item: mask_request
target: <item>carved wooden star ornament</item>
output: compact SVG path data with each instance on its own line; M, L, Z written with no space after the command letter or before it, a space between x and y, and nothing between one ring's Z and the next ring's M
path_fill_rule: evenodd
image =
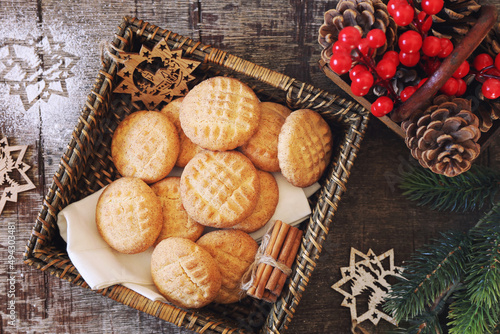
M402 277L401 274L403 269L394 265L394 251L392 249L377 257L371 249L365 254L351 247L350 263L348 267L342 267L341 272L342 278L331 287L345 297L341 305L350 308L351 320L355 323L360 323L366 320L370 320L376 326L381 318L395 325L396 325L396 320L380 310L387 292L388 293L391 287L387 280L388 276ZM358 313L358 307L360 304L360 300L367 300L367 305L361 308L364 310Z
M6 201L17 202L17 194L24 191L30 190L36 187L26 174L26 172L31 167L22 161L27 148L27 146L9 146L6 136L5 138L0 139L0 194L0 214L1 214L6 203Z
M186 95L188 91L187 83L195 78L191 74L201 62L182 58L182 50L177 50L171 51L165 39L157 43L152 50L142 45L139 53L124 52L120 52L119 56L123 61L123 68L117 73L123 80L114 90L115 93L122 93L131 94L132 102L142 101L145 106L148 110L153 110L162 102L169 103L173 98Z

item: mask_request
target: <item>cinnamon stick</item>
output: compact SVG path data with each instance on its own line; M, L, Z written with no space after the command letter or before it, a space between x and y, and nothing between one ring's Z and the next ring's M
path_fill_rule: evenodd
M264 255L270 255L273 249L275 244L278 237L278 235L282 225L283 225L282 221L278 220L274 224L271 236L268 244L264 252ZM258 267L256 273L254 280L252 285L247 292L247 294L251 295L255 295L255 291L261 279L265 266L262 262Z
M286 239L277 261L278 262L286 265L288 259L292 250L295 239L299 230L295 227L291 227L288 232ZM273 268L271 275L266 285L266 289L272 291L274 290L277 284L280 277L283 272L278 268Z
M291 251L286 263L285 263L287 267L291 267L292 266L299 248L302 240L303 232L302 230L299 230L294 241ZM280 277L276 286L271 292L274 295L278 296L280 295L286 281L287 277L288 276L283 273L281 273Z
M286 237L288 231L290 227L290 225L283 223L280 227L276 241L273 247L270 255L273 259L277 258L282 247L284 241ZM258 283L255 292L255 297L261 299L264 293L265 287L274 267L268 264L264 264L264 268L262 274Z

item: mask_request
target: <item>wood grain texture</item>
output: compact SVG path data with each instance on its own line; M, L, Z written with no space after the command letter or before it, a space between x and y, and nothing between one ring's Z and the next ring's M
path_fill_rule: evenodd
M7 136L11 145L29 145L24 161L31 165L28 175L38 187L34 190L20 194L17 203L8 202L0 218L0 295L1 333L192 333L145 314L23 264L22 254L44 197L61 158L100 66L100 43L111 39L123 16L130 15L215 46L240 57L335 93L340 92L318 67L321 49L317 42L317 32L323 21L323 12L335 6L335 1L308 1L292 0L285 2L268 0L228 1L204 0L146 1L48 0L12 1L0 0L0 130L0 137ZM367 132L321 256L287 333L350 333L350 310L341 306L342 296L330 287L341 278L339 267L348 266L351 246L365 253L371 248L377 255L394 248L396 265L400 265L409 258L413 251L449 229L467 230L481 214L456 214L440 213L416 206L404 198L396 186L397 179L412 160L402 140L377 120L373 120ZM8 79L2 65L12 69L16 63L6 63L10 59L17 60L27 77L34 76L32 84L52 84L48 99L40 95L27 105L28 95L21 90L22 99ZM9 324L8 295L7 228L9 224L15 226L16 248L15 281L15 327ZM480 157L478 162L496 168L500 167L500 143L498 138ZM50 80L56 70L70 68L66 76ZM39 61L29 66L29 50L35 52ZM382 321L372 332L381 332L391 326ZM50 58L54 55L64 57L61 64ZM492 0L493 4L500 10L500 0ZM39 43L48 38L50 45ZM58 90L57 82L67 89ZM13 45L20 46L17 55ZM6 57L1 50L9 51Z

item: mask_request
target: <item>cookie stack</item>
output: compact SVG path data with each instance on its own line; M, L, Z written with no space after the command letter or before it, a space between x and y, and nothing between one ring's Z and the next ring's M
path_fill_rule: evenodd
M100 196L97 206L96 221L100 235L117 252L134 254L155 246L151 261L151 273L155 284L162 295L174 304L188 308L200 308L211 302L224 303L235 303L241 296L240 282L244 273L254 260L258 245L248 234L262 228L274 214L279 199L278 186L271 172L281 172L290 183L299 187L306 187L318 181L328 165L332 152L332 133L327 123L314 111L305 109L292 112L285 106L269 102L260 102L253 90L237 79L225 77L215 77L199 83L185 97L171 102L161 111L137 111L126 117L116 129L112 139L111 154L115 166L122 177L109 185ZM180 177L168 177L174 166L183 167ZM210 227L212 231L204 234L205 227Z

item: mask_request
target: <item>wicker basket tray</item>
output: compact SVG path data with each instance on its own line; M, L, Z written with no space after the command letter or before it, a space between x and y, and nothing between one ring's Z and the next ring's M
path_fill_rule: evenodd
M238 303L227 305L212 304L199 310L185 310L166 303L152 301L120 285L96 291L102 295L177 325L199 332L231 333L280 332L287 328L313 271L343 192L368 122L368 111L358 104L328 93L289 77L254 64L215 48L208 46L134 18L125 17L112 43L119 50L137 52L141 45L151 47L164 38L172 50L182 49L184 58L190 58L203 62L192 74L197 78L192 85L208 77L219 75L236 77L253 88L261 100L273 101L287 104L291 109L310 108L318 111L327 121L336 135L336 149L330 165L321 182L321 189L311 202L313 214L301 227L305 232L292 273L281 296L275 304L270 304L247 297ZM103 67L82 111L66 152L61 159L59 167L53 178L53 182L45 198L34 227L24 255L24 263L83 287L89 288L67 255L65 242L60 237L56 222L58 212L71 203L88 196L119 177L110 157L111 136L118 123L127 115L141 107L129 102L125 94L112 94L113 89L118 81L116 74L119 65L110 60L103 60Z

